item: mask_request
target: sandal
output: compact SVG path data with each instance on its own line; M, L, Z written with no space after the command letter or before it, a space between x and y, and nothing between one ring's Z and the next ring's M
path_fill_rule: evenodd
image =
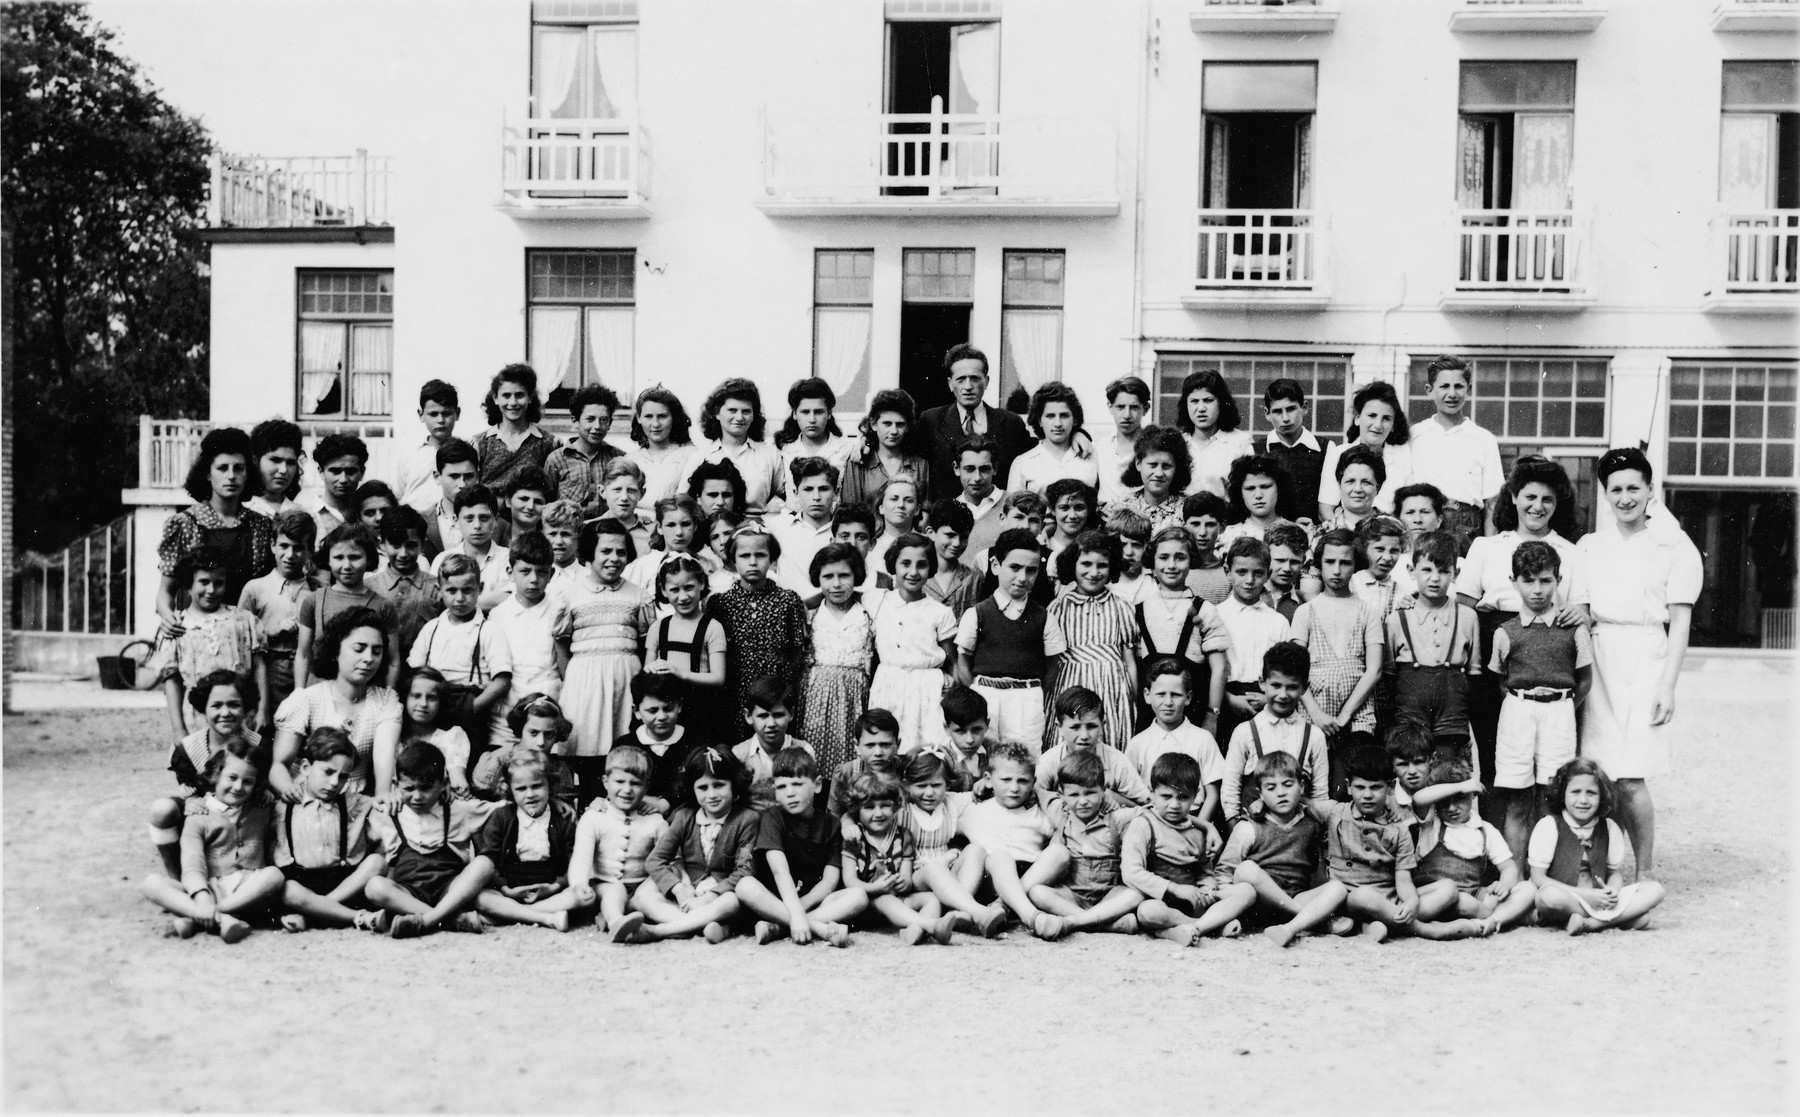
M289 912L281 916L279 921L283 930L290 933L298 933L305 932L308 928L305 918L301 913Z

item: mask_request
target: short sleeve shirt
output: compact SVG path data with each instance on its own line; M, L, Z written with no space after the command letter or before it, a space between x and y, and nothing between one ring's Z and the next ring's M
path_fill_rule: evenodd
M768 870L767 853L780 852L785 855L790 873L798 889L803 893L818 883L826 869L838 865L843 851L840 823L816 804L813 813L805 818L776 807L763 814L755 845L757 875L765 885L772 885L772 873Z
M327 681L314 684L293 693L278 708L274 720L277 730L293 732L303 739L314 729L328 727L342 729L359 753L357 768L352 774L351 786L358 786L371 772L371 757L377 730L386 725L392 725L398 730L402 724L403 710L398 694L387 687L373 686L368 688L362 701L353 705L347 713L340 713L332 695L332 683Z
M979 633L979 620L973 607L963 613L958 624L956 643L961 652L974 653ZM1047 613L1044 630L1044 656L1060 656L1067 650L1066 636L1056 617Z

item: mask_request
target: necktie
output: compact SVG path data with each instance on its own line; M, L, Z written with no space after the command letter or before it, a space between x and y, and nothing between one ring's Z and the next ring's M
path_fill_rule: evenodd
M972 436L976 433L975 428L974 412L965 412L963 418L963 431L965 435Z

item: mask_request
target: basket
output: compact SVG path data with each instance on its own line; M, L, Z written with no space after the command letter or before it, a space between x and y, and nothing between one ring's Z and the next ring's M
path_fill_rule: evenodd
M148 640L133 640L123 647L118 655L96 657L100 686L108 690L137 690L137 672L140 661L136 657L126 654L141 644L146 650L146 656L153 650L153 646Z

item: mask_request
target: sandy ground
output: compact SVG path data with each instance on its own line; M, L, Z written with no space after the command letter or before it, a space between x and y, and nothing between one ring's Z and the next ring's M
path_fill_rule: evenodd
M592 934L519 929L398 942L350 932L258 933L239 946L161 938L165 918L135 893L134 881L153 866L141 812L165 786L155 713L24 714L4 724L5 1104L10 1109L146 1110L745 1111L1481 1111L1592 1112L1774 1111L1786 1106L1792 708L1789 677L1729 666L1683 679L1681 776L1659 784L1662 874L1672 893L1651 930L1576 938L1533 928L1491 940L1446 944L1309 939L1282 953L1257 938L1184 950L1160 941L1087 936L1048 946L1024 935L907 949L887 934L860 934L848 951L746 942L611 948Z

